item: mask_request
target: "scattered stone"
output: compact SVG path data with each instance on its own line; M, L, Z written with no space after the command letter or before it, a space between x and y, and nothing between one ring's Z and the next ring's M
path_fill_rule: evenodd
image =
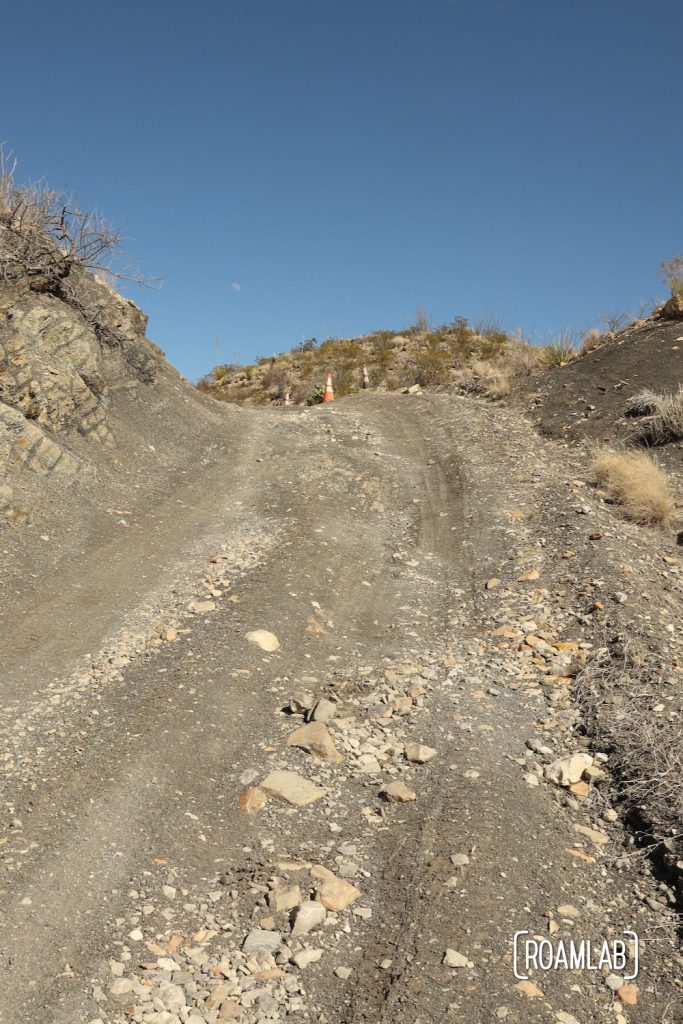
M396 781L387 784L382 787L379 792L384 799L389 802L408 802L416 800L416 793L401 781Z
M420 764L427 762L437 755L437 750L426 745L415 742L411 742L405 746L405 756L408 761Z
M292 957L292 961L299 969L303 970L311 964L320 960L323 954L323 950L319 948L315 949L304 949L297 953Z
M298 906L302 900L302 893L299 885L295 884L287 887L279 887L273 890L268 894L267 899L268 905L271 910L278 912L290 910Z
M214 601L207 600L205 601L196 601L191 603L190 608L194 613L202 613L211 612L216 609L216 605Z
M261 789L257 787L249 787L244 792L239 795L238 800L239 806L241 811L246 814L251 814L260 810L265 806L267 799L266 793Z
M293 912L292 919L293 921L291 931L292 936L298 937L306 934L323 923L327 915L326 909L321 902L316 901L306 900Z
M633 1006L637 1004L639 993L637 986L632 984L627 984L622 986L617 990L616 994L623 1004L630 1006Z
M338 763L342 761L343 757L337 749L333 738L323 721L314 720L294 731L288 738L287 745L300 747L317 756L330 761Z
M261 929L253 929L246 937L242 945L242 950L247 954L251 954L259 952L275 953L282 947L282 938L280 932Z
M321 698L315 705L311 713L311 720L315 722L327 722L333 719L336 713L337 707L335 703L325 698Z
M305 806L316 801L325 795L325 790L321 788L294 772L287 770L274 770L267 775L260 785L261 790L294 806Z
M469 865L470 861L469 856L463 853L457 853L450 856L451 863L455 866L460 867L464 867Z
M578 824L574 826L575 830L588 838L599 847L606 845L610 842L610 837L605 833L589 827Z
M486 590L491 590L496 588L501 585L502 581L501 579L494 577L488 580L485 585Z
M315 892L315 900L328 910L338 912L344 910L353 904L361 895L361 891L350 883L338 877L321 865L316 865L311 870L311 876L321 881Z
M268 630L259 629L247 633L246 638L249 642L257 646L262 650L271 653L276 651L280 648L280 644L276 635Z
M528 998L542 997L543 993L541 989L529 980L523 980L514 985L515 989Z
M568 787L580 781L585 770L593 764L593 757L586 753L575 753L575 754L557 759L545 768L545 777L551 782L564 787Z
M580 917L580 910L571 904L564 904L557 907L557 911L560 916L566 918L574 919Z
M339 978L343 980L347 980L351 976L353 972L351 968L344 966L340 966L335 969L335 975Z
M445 952L442 963L447 966L455 969L468 967L470 964L467 957L460 953L449 948Z

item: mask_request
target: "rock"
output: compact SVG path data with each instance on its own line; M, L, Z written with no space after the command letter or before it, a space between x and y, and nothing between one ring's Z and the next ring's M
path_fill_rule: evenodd
M323 923L327 915L326 910L322 903L317 901L306 900L293 912L291 933L295 938L306 934Z
M443 958L442 963L449 967L456 969L459 968L466 968L469 964L468 958L462 954L449 948L446 951Z
M566 918L575 919L580 916L580 910L571 904L564 904L557 907L557 911L560 916Z
M361 895L361 891L350 883L338 877L321 865L316 865L311 870L311 876L321 881L315 892L315 900L328 910L337 912L342 911L352 905Z
M557 759L545 768L545 776L547 780L563 787L567 787L580 781L585 770L593 764L593 757L586 753L575 753L575 754Z
M353 973L351 968L343 966L338 966L334 972L337 977L343 980L348 980L352 973Z
M463 853L457 853L450 856L451 863L455 866L460 867L464 867L469 865L470 861L469 856Z
M356 759L354 766L356 770L364 774L377 775L381 773L381 767L375 755L371 754L363 754Z
M525 582L537 580L540 575L539 569L533 568L522 573L517 579L518 582Z
M176 628L172 626L169 626L162 630L160 635L162 640L167 642L171 642L176 640L178 636L178 632Z
M529 980L523 980L514 985L515 989L528 998L542 997L543 993L541 989Z
M250 787L238 796L238 801L241 811L246 814L252 814L262 809L265 805L267 801L267 797L264 791L257 787Z
M405 746L405 756L408 761L420 764L427 762L437 755L437 750L428 746L414 742L411 742Z
M569 1013L564 1011L560 1011L556 1013L556 1021L560 1024L580 1024L576 1017Z
M287 745L300 747L317 756L330 761L338 763L342 761L343 757L337 749L333 738L323 721L315 720L295 730L288 738Z
M622 986L617 990L616 995L624 1005L633 1006L637 1004L639 993L637 986L632 984L627 984Z
M109 989L110 995L117 998L127 995L132 991L134 983L132 980L125 978L120 978L113 982Z
M494 577L488 580L485 585L486 590L491 590L496 588L501 585L502 581L501 579Z
M315 704L315 698L309 691L301 690L297 690L292 693L288 703L288 707L291 713L303 715L311 710Z
M612 992L616 992L618 989L624 985L624 978L613 974L609 974L605 979L605 984Z
M334 718L336 711L336 704L325 698L321 698L315 705L311 713L311 720L317 722L327 722Z
M325 790L317 786L293 771L285 770L274 770L268 774L261 783L259 788L269 794L294 806L305 806L316 801L325 795Z
M603 832L583 825L574 825L575 830L588 838L599 847L608 844L610 841L610 837Z
M216 605L214 601L205 600L207 601L195 601L191 603L190 610L196 613L202 613L211 612L216 609Z
M539 784L539 780L537 776L532 773L527 773L523 775L523 780L528 786L533 787L537 787Z
M299 905L302 900L302 894L300 886L295 884L287 887L279 887L273 890L268 894L267 899L268 905L270 909L276 912L291 910Z
M270 931L262 929L253 929L245 938L242 945L242 950L247 954L251 954L259 952L276 953L282 946L282 938L280 933L276 931Z
M379 792L384 799L389 802L408 802L416 800L416 793L401 781L396 781L387 784L382 787Z
M172 983L168 981L162 981L159 986L157 997L162 1003L165 1009L172 1013L184 1010L186 1006L186 998L184 990L180 985Z
M318 948L316 949L304 949L297 953L292 957L292 961L299 969L303 970L312 963L319 961L323 954L323 950Z
M268 630L259 629L245 634L247 640L264 651L271 653L276 651L280 648L280 644L276 635Z
M618 819L618 814L613 808L607 808L602 814L602 818L605 822L610 823L615 823Z

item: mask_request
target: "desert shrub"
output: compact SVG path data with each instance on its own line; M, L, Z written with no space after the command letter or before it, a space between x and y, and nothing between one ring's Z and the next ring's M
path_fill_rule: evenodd
M683 386L678 392L661 398L652 415L642 421L638 435L638 440L646 445L658 446L674 442L683 439Z
M514 377L528 377L542 365L542 350L535 346L530 344L522 339L511 339L502 351L499 359L504 360L508 373Z
M651 638L636 635L627 639L622 636L610 638L606 646L598 650L576 679L574 692L589 730L601 746L611 749L610 763L620 795L625 800L626 808L661 834L683 831L683 728L680 714L662 714L661 666L656 654L651 653ZM672 703L671 712L678 710Z
M602 346L609 339L610 335L595 328L585 332L580 345L580 354L584 355Z
M667 284L670 289L672 296L676 296L683 297L683 257L678 255L669 260L663 261L660 267L660 278Z
M510 394L511 388L511 376L503 364L485 360L475 360L461 372L460 377L461 386L466 390L495 400L503 398Z
M543 347L542 358L544 365L551 367L560 367L565 365L575 359L577 355L577 350L575 345L573 336L566 331L553 341Z
M662 396L647 388L642 390L628 400L625 409L625 415L629 417L635 417L650 416L657 412L663 400Z
M674 502L668 477L665 472L648 453L633 451L619 451L608 449L598 449L595 453L592 465L593 480L604 488L611 499L621 506L627 518L640 525L662 525L670 519L674 509Z

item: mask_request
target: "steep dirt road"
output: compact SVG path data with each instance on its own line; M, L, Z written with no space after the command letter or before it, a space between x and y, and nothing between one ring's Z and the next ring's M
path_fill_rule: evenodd
M568 525L556 516L567 472L550 441L542 450L527 426L465 399L367 395L318 410L243 414L244 434L229 463L197 468L167 502L122 535L115 531L58 578L39 585L35 603L4 607L3 660L5 799L0 895L0 1021L17 1024L141 1021L169 1024L218 1021L426 1022L681 1020L675 923L663 886L651 877L610 811L605 759L594 761L591 784L573 794L544 780L544 766L586 745L575 733L568 662L588 656L592 640L581 626L572 581L560 578L555 532L569 544L573 530L595 527L597 510ZM623 979L626 970L537 971L520 986L512 965L513 933L591 941L596 948L628 929L640 934L643 947L637 989ZM310 805L298 807L272 798L259 810L243 814L237 798L278 769L292 770L321 788ZM328 730L343 758L323 761L285 742L320 697L330 700ZM321 919L320 874L317 864L342 878ZM268 653L245 638L257 628L274 632L281 646ZM402 782L416 798L390 803L379 792L389 782ZM544 653L519 654L512 640L533 634ZM411 740L434 750L405 756Z

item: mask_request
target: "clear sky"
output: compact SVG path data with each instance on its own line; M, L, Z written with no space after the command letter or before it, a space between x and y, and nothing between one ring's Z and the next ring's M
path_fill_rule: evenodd
M166 278L160 292L128 291L150 314L149 335L192 380L216 363L216 337L220 338L220 361L247 361L287 349L304 338L349 335L410 324L420 304L435 322L489 315L542 341L562 329L586 330L600 314L631 309L665 294L656 274L661 261L683 250L683 134L681 130L683 9L680 0L233 0L123 0L111 2L35 0L29 5L3 5L0 136L20 159L20 176L70 187L124 228L131 248L146 273Z

